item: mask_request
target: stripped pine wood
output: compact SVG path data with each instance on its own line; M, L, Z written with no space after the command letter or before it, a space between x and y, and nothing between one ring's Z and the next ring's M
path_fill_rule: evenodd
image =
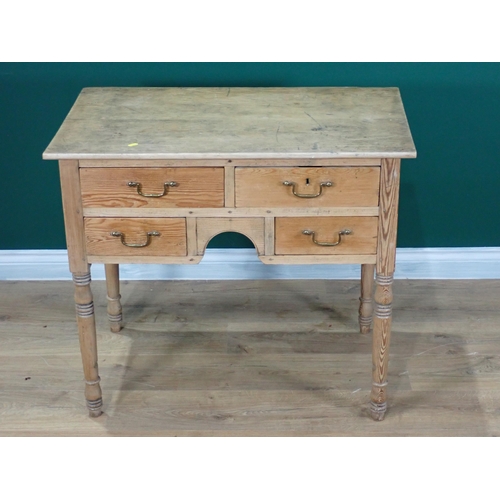
M377 253L377 264L376 273L385 276L393 276L395 267L398 212L400 177L400 160L396 159L387 159L382 162L380 185L380 204L379 227L379 233Z
M342 167L292 168L282 167L277 168L264 167L260 168L236 168L235 177L236 207L311 207L316 208L323 207L362 206L373 207L378 206L380 169L375 167L352 167L348 168ZM294 182L297 187L287 186L283 182ZM299 195L317 196L313 198L303 198ZM320 187L320 184L327 182L332 185ZM296 195L292 194L295 188Z
M83 207L134 208L193 207L224 207L224 168L177 168L80 168L80 175ZM137 186L129 186L129 182L140 183L140 190L144 195L139 194ZM176 185L164 187L164 183L174 182Z
M235 208L231 207L225 208L179 208L175 209L163 208L152 209L148 208L118 208L91 207L82 209L85 217L121 217L125 216L130 217L227 217L249 217L274 216L278 217L315 215L318 216L379 216L379 207L347 207L309 208L292 207L270 208L265 209L261 208Z
M85 394L87 407L91 417L97 417L101 415L102 411L102 394L98 366L97 341L93 297L90 286L91 278L89 271L85 274L73 273L73 281L75 285L75 300L79 339L85 382Z
M169 256L131 255L89 255L88 258L89 263L96 263L105 264L118 262L121 264L192 264L198 264L202 259L203 255L194 256L190 255L184 256Z
M288 255L316 255L375 254L377 242L377 229L378 219L374 217L289 217L285 218L277 217L276 222L276 245L275 250L276 254ZM339 241L339 232L346 230L351 232L341 237L340 243L336 246L322 246L314 243L311 235L304 234L305 230L314 231L316 242L333 244Z
M311 88L84 88L44 155L44 159L59 159L66 170L62 179L71 265L77 281L88 274L88 262L106 264L109 315L115 330L119 327L118 263L199 263L210 238L223 232L239 232L251 238L261 261L267 264L300 264L355 263L363 265L359 324L362 331L369 329L372 290L366 274L377 264L373 348L372 417L381 421L386 411L387 362L391 327L392 273L389 261L394 259L396 239L398 174L400 158L414 158L416 154L398 88L371 88L322 87ZM78 321L82 352L88 350L90 326ZM81 317L90 317L91 304L76 303ZM86 399L90 410L97 414L97 399ZM86 377L93 355L84 356ZM87 379L86 385L98 385L98 381Z
M87 251L89 255L143 256L181 256L187 254L186 241L186 223L184 218L136 218L132 219L124 218L85 218L85 231L87 243ZM112 233L120 233L124 237L113 236ZM145 245L142 247L133 247L125 245ZM155 231L155 235L147 235Z
M365 264L361 266L361 289L359 313L359 324L361 333L369 333L371 328L373 312L373 300L374 274L375 266Z
M372 363L373 377L371 399L371 407L372 417L376 420L383 420L387 406L387 379L392 317L392 306L393 296L392 287L395 264L400 174L400 159L384 159L381 166L380 189L380 209L377 246L377 256L375 285L374 306Z
M79 163L81 168L143 168L156 167L160 168L173 167L193 168L206 167L224 167L227 162L225 159L181 159L173 160L165 159L159 160L143 158L141 159L106 159L97 158L93 159L81 159Z
M86 273L88 269L87 258L85 248L85 238L83 228L83 215L78 168L78 161L72 160L62 160L59 162L60 180L61 186L66 238L68 253L70 272L74 272Z
M265 217L265 255L274 255L275 251L275 219L272 217Z
M116 88L84 88L58 132L44 153L44 159L235 159L350 158L413 158L416 154L398 88L316 87L280 88Z
M225 207L235 207L235 188L234 184L235 180L235 169L233 164L229 160L224 169L224 185Z
M120 301L121 297L119 291L120 286L119 281L119 264L105 264L105 272L107 291L108 308L107 308L109 324L112 332L119 332L121 328L122 314L122 307Z
M236 167L248 167L252 168L257 167L323 167L338 166L349 167L372 166L380 166L381 162L380 158L333 158L323 157L321 158L302 158L298 159L290 158L285 159L281 158L274 158L258 159L260 158L249 159L239 158L233 161Z
M105 282L93 282L100 371L106 396L100 419L87 419L81 395L82 379L78 337L72 310L71 282L0 282L0 415L0 436L495 436L500 435L499 407L500 343L498 335L500 282L495 280L475 281L404 280L394 282L396 310L389 368L390 394L388 413L392 417L376 423L367 418L367 404L370 398L371 337L358 334L356 309L359 287L358 281L289 281L204 282L122 282L122 300L128 312L122 333L110 333L107 323Z
M197 251L197 239L196 218L186 218L186 224L187 246L187 256L196 256L198 252Z
M199 255L203 255L209 241L218 234L225 232L238 232L248 237L254 245L257 251L258 255L265 255L265 227L264 218L245 218L241 219L235 218L197 218L197 246Z
M360 255L355 254L333 255L309 255L275 255L271 256L259 255L259 259L265 264L347 264L374 264L377 256L368 254Z
M82 168L99 168L104 167L108 168L152 167L224 167L231 163L236 166L240 167L271 166L271 167L282 166L380 166L382 161L378 158L356 158L352 159L336 158L307 158L295 159L291 158L283 159L270 158L266 159L261 159L257 158L250 160L240 159L236 160L214 159L183 159L171 160L165 159L161 160L141 159L99 159L81 159L79 163Z

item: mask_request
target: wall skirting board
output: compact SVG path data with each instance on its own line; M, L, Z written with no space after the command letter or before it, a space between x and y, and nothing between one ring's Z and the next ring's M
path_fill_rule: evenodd
M197 265L120 265L120 278L124 280L216 280L285 279L360 279L360 265L266 265L259 262L254 249L208 249L201 263ZM500 247L480 248L402 248L397 251L396 279L500 279ZM0 254L0 280L70 280L71 276L68 269L67 254L66 250L2 250ZM104 265L95 263L92 267L92 277L95 281L104 279Z

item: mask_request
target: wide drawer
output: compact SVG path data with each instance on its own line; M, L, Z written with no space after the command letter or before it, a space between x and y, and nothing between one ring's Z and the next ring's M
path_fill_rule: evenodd
M380 167L295 167L253 168L241 167L235 169L235 198L237 207L377 207L379 202L379 187Z
M131 256L183 256L187 255L186 246L186 223L185 218L87 218L84 219L87 251L88 255Z
M192 167L152 168L147 167L139 168L80 168L80 175L83 207L165 208L170 207L224 207L224 169L220 167L196 168Z
M378 217L291 217L283 218L277 217L275 224L275 255L304 255L317 254L321 255L348 254L360 255L365 254L376 254Z

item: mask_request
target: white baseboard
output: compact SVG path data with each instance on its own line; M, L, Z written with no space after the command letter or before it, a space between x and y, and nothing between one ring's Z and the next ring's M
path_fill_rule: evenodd
M264 265L258 259L254 249L208 249L201 263L197 265L120 265L120 278L126 280L208 280L293 279L358 279L360 275L359 265ZM483 248L403 248L397 250L396 279L500 279L500 247ZM68 280L72 277L68 269L67 254L66 250L5 250L0 252L0 280ZM95 263L92 267L92 277L95 281L104 279L104 265Z

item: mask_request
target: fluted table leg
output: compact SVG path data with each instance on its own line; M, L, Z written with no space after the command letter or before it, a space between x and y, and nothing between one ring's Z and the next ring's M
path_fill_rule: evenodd
M102 412L102 395L98 370L96 333L93 298L90 286L91 279L90 272L83 274L73 273L73 279L75 286L75 297L77 320L81 353L82 357L85 381L85 396L88 410L91 417L98 417Z
M119 291L119 264L105 264L106 285L107 291L107 299L108 303L107 307L107 311L110 329L112 332L116 333L121 330L122 316L122 308L120 300L121 298Z

